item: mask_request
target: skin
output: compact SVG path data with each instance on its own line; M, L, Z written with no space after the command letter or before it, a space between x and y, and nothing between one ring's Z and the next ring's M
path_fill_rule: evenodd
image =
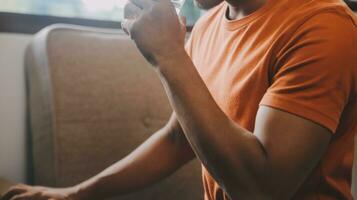
M98 175L76 186L62 189L35 187L20 185L11 188L2 200L17 200L24 199L31 200L102 199L110 196L125 194L144 187L162 179L175 171L196 156L231 199L250 200L280 200L290 199L322 157L331 139L331 133L325 128L310 121L277 109L261 106L257 114L254 133L249 132L230 120L218 107L195 68L193 63L184 49L185 28L183 21L178 19L173 6L168 0L131 0L126 9L129 17L123 24L124 28L134 41L139 49L145 57L153 66L160 78L175 112L166 126L157 132L147 141L127 157L107 169ZM238 1L230 0L227 16L231 19L238 19L258 9L263 5L265 1Z
M226 1L228 4L228 10L227 15L228 19L235 20L242 18L252 13L262 7L266 2L266 0L226 0Z

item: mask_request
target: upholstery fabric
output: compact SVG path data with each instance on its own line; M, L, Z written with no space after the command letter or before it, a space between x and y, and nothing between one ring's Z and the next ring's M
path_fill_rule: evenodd
M67 25L56 25L46 28L37 34L27 50L25 62L27 72L30 118L35 184L53 186L69 186L89 178L125 156L157 130L163 126L168 119L172 111L160 82L154 71L140 54L131 40L123 33L119 31ZM122 200L136 200L140 199L155 200L197 200L202 199L201 173L198 161L193 161L166 180L140 192L115 199Z
M0 197L14 184L4 179L0 178Z

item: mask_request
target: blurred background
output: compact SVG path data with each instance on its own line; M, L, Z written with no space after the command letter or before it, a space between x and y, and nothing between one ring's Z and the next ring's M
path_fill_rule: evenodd
M94 19L98 20L119 21L123 20L123 10L127 0L59 0L0 0L0 11L14 13L31 14L62 17ZM198 18L201 14L200 10L194 7L192 0L187 0L183 8L182 9L181 13L187 17L189 25L193 25Z

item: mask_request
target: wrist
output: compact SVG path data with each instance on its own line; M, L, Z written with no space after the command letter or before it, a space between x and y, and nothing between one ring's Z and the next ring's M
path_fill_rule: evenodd
M160 53L154 57L156 61L158 66L161 67L160 65L167 64L169 62L171 62L187 54L184 47L178 46L180 47L172 48L170 50Z
M187 59L190 59L185 49L183 47L181 48L177 48L174 50L167 53L165 53L165 55L158 56L154 59L156 59L156 66L159 73L165 75L168 73L170 73L170 71L175 70L175 71L183 68L186 64Z
M81 184L79 184L70 188L69 189L69 199L72 200L88 200L93 199L93 193L91 188L89 187L84 186Z

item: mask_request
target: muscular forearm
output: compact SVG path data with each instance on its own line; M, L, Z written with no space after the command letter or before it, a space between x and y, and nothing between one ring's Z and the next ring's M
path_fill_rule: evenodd
M78 199L102 199L113 196L126 194L138 190L158 181L167 176L192 159L194 155L187 141L181 139L180 133L177 132L178 129L171 126L165 126L129 155L120 161L105 170L96 176L76 186L77 194L80 198Z
M220 109L212 97L187 54L183 53L179 53L169 59L162 60L158 64L158 70L162 81L182 127L192 147L204 165L219 183L223 187L229 192L229 190L239 192L237 188L245 190L241 197L250 190L253 192L256 191L256 182L263 172L266 159L264 150L257 138L246 130L235 125Z

